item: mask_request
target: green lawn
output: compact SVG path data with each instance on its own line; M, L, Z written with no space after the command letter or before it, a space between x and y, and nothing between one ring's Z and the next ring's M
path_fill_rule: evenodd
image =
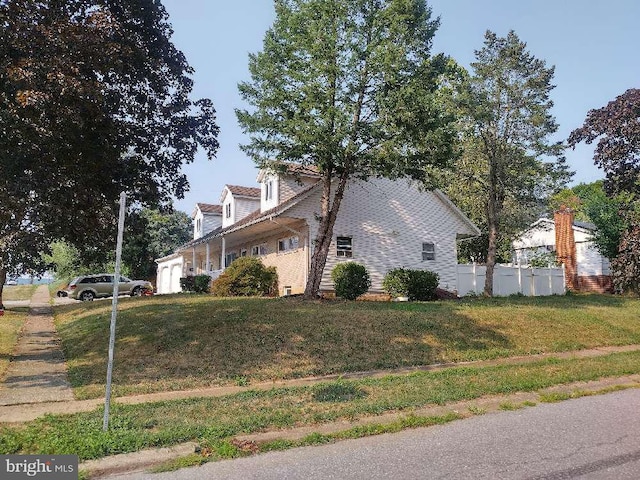
M14 286L4 286L3 288L2 297L3 301L11 301L30 300L38 285L16 285Z
M7 310L0 318L0 379L3 379L8 366L17 341L18 335L26 319L26 313L22 311Z
M390 375L385 378L329 382L312 386L255 391L215 398L201 398L134 405L112 405L110 431L102 432L102 415L99 410L71 415L49 415L19 426L10 425L0 426L0 454L77 454L82 460L194 440L210 446L222 456L232 456L241 454L226 440L236 435L305 425L311 426L337 420L352 420L394 411L409 414L408 419L388 428L398 429L437 423L437 418L411 417L415 409L429 405L440 405L461 400L474 400L486 395L507 394L519 391L532 392L559 384L632 374L640 372L640 351L593 358L551 359L526 364L485 367L461 367L435 372L417 372L410 375ZM348 430L344 435L359 436L389 431L385 426ZM342 438L339 434L331 437L313 434L303 444ZM440 422L460 418L456 413L443 416ZM505 403L505 408L513 409L523 406ZM481 409L469 409L471 414L482 413ZM278 448L272 444L260 447L264 449ZM551 401L563 399L556 395ZM207 461L201 457L192 461Z
M575 295L559 297L486 299L423 303L347 302L338 301L306 302L297 299L217 299L210 296L174 295L122 300L118 321L114 376L114 395L171 390L235 383L241 384L287 378L453 361L484 359L545 352L556 352L607 345L640 344L640 300L601 295ZM107 301L56 307L56 322L68 363L70 378L78 398L98 397L104 393L111 304Z

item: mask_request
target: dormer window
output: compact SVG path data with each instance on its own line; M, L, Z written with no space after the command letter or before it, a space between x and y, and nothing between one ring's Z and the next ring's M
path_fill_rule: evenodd
M225 218L229 219L230 217L231 219L231 204L229 203L225 205Z
M273 196L273 182L274 181L270 180L266 182L265 183L265 200L268 201L272 200Z

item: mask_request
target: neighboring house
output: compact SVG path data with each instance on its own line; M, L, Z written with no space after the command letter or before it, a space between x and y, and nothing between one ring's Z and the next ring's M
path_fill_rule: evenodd
M224 186L219 206L197 204L193 217L195 221L201 218L200 228L196 225L194 239L179 248L172 254L158 260L158 293L180 292L179 278L187 275L208 274L215 278L235 259L242 256L259 256L266 266L276 266L279 279L279 294L284 295L303 293L306 284L314 240L318 231L322 185L319 176L311 169L293 167L286 173L260 171L257 179L260 188ZM382 279L388 270L398 267L430 270L439 274L441 287L451 291L456 291L457 239L479 235L479 229L440 191L424 191L406 180L372 179L368 181L352 181L348 184L334 228L333 237L320 289L327 292L334 288L329 273L337 263L352 260L364 264L371 275L371 292L382 292ZM221 224L207 220L205 210L217 211L221 211Z
M580 290L604 291L609 290L611 285L609 260L600 254L593 243L592 237L596 228L593 224L572 220L573 237L575 245L575 259L577 282L576 288ZM554 220L542 218L534 223L512 243L513 251L513 264L527 266L533 257L543 254L551 253L556 254L556 225Z

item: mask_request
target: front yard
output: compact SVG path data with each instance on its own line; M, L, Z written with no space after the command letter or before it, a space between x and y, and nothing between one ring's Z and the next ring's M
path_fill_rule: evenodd
M179 295L122 300L118 323L114 384L116 395L228 384L248 385L242 393L210 398L194 398L133 405L113 404L109 432L102 432L102 409L68 415L48 415L20 425L0 425L0 454L76 454L83 460L190 441L198 442L200 451L161 467L172 468L300 445L309 445L436 424L484 413L483 399L497 395L503 410L536 405L532 400L509 402L515 392L538 392L538 401L555 401L609 389L584 390L582 382L640 374L640 351L604 354L595 358L557 358L488 366L459 366L442 370L353 380L340 379L312 385L251 390L252 382L330 373L335 373L572 350L609 345L640 344L640 300L596 295L537 298L483 299L433 303L305 302L295 299L216 299L209 296ZM56 307L56 321L69 365L69 372L77 398L103 396L111 302L93 302ZM279 430L305 426L313 430L336 420L346 427L334 433L311 433L303 438L244 442L237 436ZM461 401L471 402L462 410L447 409L433 417L421 412L427 407ZM544 393L547 387L567 385L570 393ZM13 312L6 319L20 323L20 314ZM394 420L380 420L384 414L398 414ZM367 423L349 428L349 422L362 421Z
M640 300L599 295L577 295L558 297L485 299L426 303L345 302L338 301L304 302L298 299L217 299L209 296L173 295L120 301L114 373L114 396L230 384L249 385L253 382L447 362L487 359L535 353L568 351L607 345L640 344ZM98 397L104 394L104 387L111 306L107 301L56 307L56 322L68 363L70 379L78 398Z

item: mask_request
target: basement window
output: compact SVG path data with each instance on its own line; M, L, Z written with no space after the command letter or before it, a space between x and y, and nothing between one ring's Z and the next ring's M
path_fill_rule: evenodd
M352 237L338 236L336 242L337 251L336 253L337 257L352 258Z
M425 261L431 261L435 260L435 244L432 242L426 242L422 243L422 260Z

